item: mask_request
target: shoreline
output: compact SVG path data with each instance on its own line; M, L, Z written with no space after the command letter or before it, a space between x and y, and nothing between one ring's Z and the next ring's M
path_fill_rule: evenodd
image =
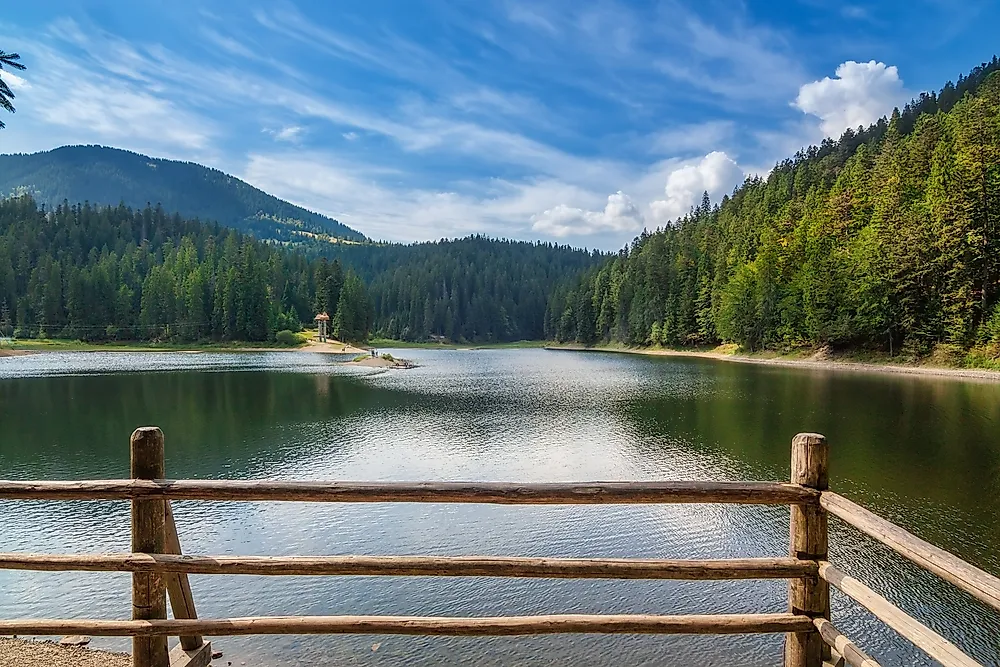
M302 352L325 354L366 354L366 349L332 340L325 343L310 339L297 346L266 345L213 343L203 344L188 344L94 343L61 340L29 341L20 341L17 348L0 348L0 358L7 358L39 354L62 352L168 353L185 354L216 353Z
M131 667L132 663L131 655L124 653L115 653L91 649L80 646L65 646L52 641L34 641L20 638L0 637L0 663L6 667Z
M812 370L911 375L968 380L980 380L1000 382L1000 371L986 369L964 368L953 368L938 366L923 366L868 362L837 359L800 359L781 357L758 357L703 350L683 350L616 347L592 347L577 345L546 345L544 349L554 351L600 352L654 356L699 358L730 362Z

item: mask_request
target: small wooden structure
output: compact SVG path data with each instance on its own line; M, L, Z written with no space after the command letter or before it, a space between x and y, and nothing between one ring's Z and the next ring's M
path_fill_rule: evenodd
M326 343L329 336L329 332L330 316L325 312L317 314L314 320L317 324L318 333L317 334L319 342Z
M957 647L827 560L829 513L1000 612L1000 579L920 539L828 489L828 443L821 434L798 434L792 441L791 482L700 482L682 481L569 483L439 482L430 483L207 480L165 480L163 434L158 428L139 428L131 438L132 479L103 481L0 481L0 500L132 500L132 553L83 555L0 553L0 569L48 571L125 571L133 574L132 620L37 619L0 621L0 635L67 635L132 636L134 667L202 667L211 659L211 647L201 637L261 634L391 634L457 636L504 636L566 633L671 634L785 633L784 667L880 667L859 646L839 632L830 619L830 584L846 594L945 667L983 667ZM713 560L540 558L469 556L328 556L294 557L182 555L169 503L172 499L216 501L382 502L536 504L734 503L791 506L789 556L783 557ZM460 576L694 580L789 579L789 604L786 612L702 615L595 615L569 614L480 618L379 616L307 616L198 619L187 574L382 576ZM167 636L179 636L182 644L168 655ZM167 599L173 608L174 620L167 620ZM1000 664L1000 652L989 663Z

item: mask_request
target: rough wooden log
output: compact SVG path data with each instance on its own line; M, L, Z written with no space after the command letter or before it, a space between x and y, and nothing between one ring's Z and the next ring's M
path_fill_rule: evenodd
M119 554L88 555L0 554L0 569L47 571L109 571L205 574L303 576L315 575L340 576L352 575L423 576L481 576L504 577L715 580L794 578L817 575L819 567L815 561L802 561L792 558L764 558L720 560L577 559L469 556L447 557L421 556L340 556L286 557ZM175 606L175 618L194 618L178 614Z
M886 599L861 582L849 576L828 562L820 562L820 576L834 586L867 609L899 634L911 642L945 667L983 667L979 663L968 656L952 643L898 608Z
M847 667L846 660L840 655L835 651L837 650L831 648L831 655L830 659L824 661L823 667Z
M163 553L165 545L165 509L163 499L145 498L132 500L132 552L156 554ZM132 435L130 443L131 459L131 474L133 478L148 480L159 479L165 476L164 439L160 429L153 427L138 428ZM161 574L153 572L133 573L132 598L132 621L154 621L166 619L167 609L165 582ZM133 639L133 667L169 667L169 657L166 637L137 637Z
M824 492L821 497L821 503L829 512L857 529L889 547L901 555L968 593L994 609L1000 611L1000 579L964 561L956 556L921 539L842 496L831 492Z
M835 651L837 656L843 659L846 663L855 667L881 667L878 662L869 656L838 630L829 620L822 618L815 618L814 623L824 641Z
M828 519L826 510L814 505L792 505L790 519L790 555L796 559L811 560L826 559L828 547ZM791 483L822 492L828 488L828 443L823 435L802 432L793 438L791 453ZM790 580L789 585L789 613L830 619L829 585L816 575ZM809 631L788 634L785 643L785 667L820 667L831 654L816 629L812 626Z
M165 575L167 592L174 618L181 619L197 619L197 612L187 572L172 572ZM165 554L180 556L182 552L178 533L171 506L169 501L164 501L165 509ZM202 647L205 641L199 636L181 636L180 641L181 647L184 651L197 653ZM176 667L173 659L171 659L171 667Z
M186 649L181 645L176 646L169 654L170 663L170 667L209 667L212 660L212 647L210 643L203 642L200 646L194 649Z
M413 483L409 482L335 482L244 480L159 480L154 481L102 480L53 482L49 481L0 481L0 499L51 500L117 500L143 498L187 500L243 501L358 502L490 503L495 504L613 504L714 503L774 505L787 504L818 504L819 495L817 491L794 484L765 482L702 482L694 481L543 483L463 482Z
M639 615L565 615L477 618L350 616L314 617L267 617L224 619L125 621L71 620L32 620L0 621L0 635L37 635L88 634L94 636L132 636L145 637L190 634L217 636L288 634L385 634L459 636L503 636L578 633L626 634L739 634L801 631L813 627L811 618L787 614L735 614L731 615L669 616Z

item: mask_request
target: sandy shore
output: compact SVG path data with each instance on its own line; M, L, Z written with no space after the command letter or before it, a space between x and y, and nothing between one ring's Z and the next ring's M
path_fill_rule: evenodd
M0 349L0 358L8 357L21 356L35 353L29 350L13 349Z
M973 379L1000 382L1000 371L923 366L916 366L868 363L830 359L801 359L752 357L743 355L708 351L695 351L631 348L609 348L574 346L547 346L547 350L558 350L606 352L647 355L652 356L670 356L706 358L729 362L799 368L814 370L901 374L944 377L958 379Z
M350 344L336 341L330 341L322 343L314 339L309 339L306 344L295 349L298 351L316 353L339 354L352 354L357 355L369 353L366 349L359 348Z
M63 646L50 642L38 642L0 637L0 664L4 667L132 667L131 655L123 653L111 653L78 647Z

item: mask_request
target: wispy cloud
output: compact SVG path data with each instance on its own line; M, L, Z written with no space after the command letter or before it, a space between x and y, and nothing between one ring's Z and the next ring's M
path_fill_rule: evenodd
M765 24L748 4L727 2L723 13L713 1L659 0L655 3L504 0L496 3L425 3L414 22L363 4L340 7L333 22L324 5L264 4L257 10L177 10L190 24L189 32L146 34L65 18L30 29L0 23L0 42L32 54L31 68L19 83L17 128L2 135L4 150L51 148L54 143L108 143L138 151L205 162L234 173L275 194L335 216L375 237L409 241L475 232L618 247L644 225L653 226L684 214L708 190L715 201L748 174L765 172L774 161L848 124L888 111L884 104L897 95L889 65L865 73L849 68L826 80L830 65L817 63L785 25ZM823 5L829 20L844 21L836 7Z
M656 66L669 77L725 99L744 100L780 100L805 77L801 65L791 54L785 38L774 30L744 23L738 13L726 24L709 24L688 10L677 8L679 23L666 29L677 42L689 47L679 55L656 58Z
M690 153L704 154L711 150L723 148L732 141L735 133L735 122L730 120L714 120L697 123L679 125L662 130L642 138L641 143L653 154L678 156Z
M264 131L274 137L274 140L292 143L300 143L304 131L303 127L295 125L289 125L276 129L265 129Z
M360 227L379 238L403 241L422 240L475 233L520 237L530 232L531 217L540 211L557 206L559 201L590 199L590 193L572 185L552 180L517 182L496 179L474 184L456 184L455 189L431 189L386 185L384 173L371 171L363 164L345 162L327 153L296 154L278 153L266 154L251 154L242 177L254 184L291 201L336 217L347 224Z
M21 86L31 92L19 100L26 117L46 124L72 143L104 142L175 155L183 151L201 152L208 147L217 131L213 121L182 106L130 66L136 52L118 48L114 52L122 57L117 66L110 69L68 58L54 49L35 42L20 50L32 53L31 81L19 80ZM65 23L57 29L64 32L73 25ZM6 41L20 48L21 40L16 39Z
M550 35L555 35L559 33L554 20L546 15L537 3L528 4L521 2L508 1L505 6L507 19L514 23L523 25Z

